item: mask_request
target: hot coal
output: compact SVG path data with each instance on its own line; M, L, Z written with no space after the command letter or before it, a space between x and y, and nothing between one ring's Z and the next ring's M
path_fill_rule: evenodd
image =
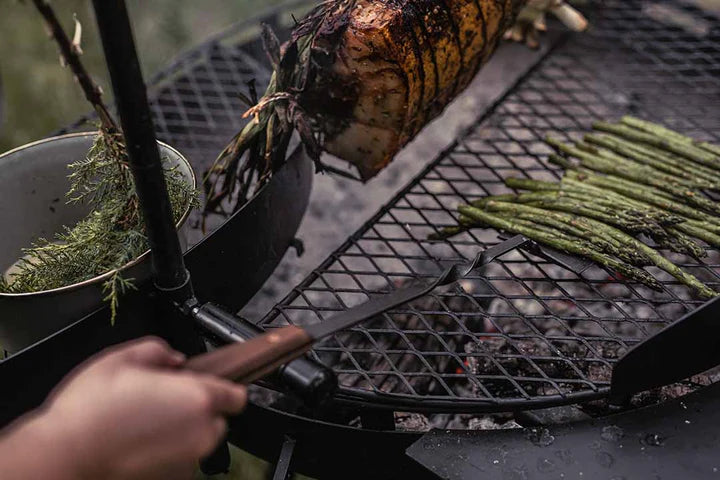
M445 396L449 394L462 398L512 399L522 396L551 397L585 391L591 386L608 389L613 365L630 347L684 314L686 308L680 303L665 304L659 316L653 293L615 281L608 281L608 272L594 267L582 274L583 281L575 274L555 265L528 263L520 252L504 257L505 262L490 265L479 278L463 281L458 285L414 302L406 309L383 316L332 341L322 349L337 367L343 386L354 389ZM397 413L396 418L397 429L426 431L431 428L489 429L521 427L512 414L462 415L425 415L417 413ZM647 405L683 395L711 381L708 376L699 375L686 382L649 391L632 398L632 407ZM602 400L577 405L581 413L597 416L609 413L607 406ZM538 268L555 281L535 280ZM367 374L356 375L358 367Z

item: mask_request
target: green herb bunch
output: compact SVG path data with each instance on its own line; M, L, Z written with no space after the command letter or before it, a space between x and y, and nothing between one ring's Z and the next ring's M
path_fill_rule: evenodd
M90 208L90 213L72 227L67 227L52 239L41 238L30 247L23 250L24 256L15 267L14 272L0 279L0 293L26 293L53 289L84 281L111 271L113 275L103 283L114 320L120 295L133 286L132 279L123 277L119 269L148 250L142 215L121 134L101 129L98 134L86 158L69 165L71 186L66 196L68 203L86 203ZM197 203L197 193L177 169L166 165L165 176L172 207L173 218L176 223L187 208Z

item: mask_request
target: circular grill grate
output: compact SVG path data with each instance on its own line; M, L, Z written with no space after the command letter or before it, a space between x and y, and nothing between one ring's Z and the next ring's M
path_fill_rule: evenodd
M575 140L590 129L593 119L612 119L628 112L658 121L702 139L717 140L720 123L720 21L688 7L669 2L613 1L594 12L591 32L575 36L554 51L518 85L306 279L261 322L267 327L317 322L369 298L372 293L398 288L413 279L438 275L449 262L472 258L479 250L499 242L497 231L479 228L445 242L428 242L427 235L455 222L455 207L486 195L509 192L501 180L512 175L553 181L561 173L545 161L550 149L542 142L546 135ZM399 308L323 342L313 354L335 368L341 383L340 400L413 410L494 411L574 402L601 397L607 393L613 363L630 347L701 304L664 272L651 269L666 289L661 294L631 283L595 266L578 275L524 251L515 251L501 258L477 276ZM703 262L663 252L716 289L720 288L720 254L712 250Z

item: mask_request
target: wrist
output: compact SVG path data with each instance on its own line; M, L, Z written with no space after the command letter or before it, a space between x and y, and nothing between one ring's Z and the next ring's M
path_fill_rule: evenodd
M45 411L32 413L20 419L18 424L11 428L0 442L0 464L2 468L4 479L46 478L56 480L87 479L86 473L83 469L81 458L72 446L68 442L66 436L53 420L52 416Z

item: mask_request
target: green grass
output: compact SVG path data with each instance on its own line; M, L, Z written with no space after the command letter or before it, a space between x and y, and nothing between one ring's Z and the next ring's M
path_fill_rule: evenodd
M79 88L74 82L69 71L60 67L56 47L46 35L39 15L30 2L5 0L0 8L0 75L3 85L4 119L0 129L0 152L43 137L60 127L72 122L90 109ZM136 42L146 79L178 53L190 47L209 35L233 23L279 2L278 0L183 0L126 0L134 26ZM73 27L73 13L77 14L83 25L83 62L110 97L111 92L99 43L94 18L89 0L64 0L52 3L62 23L71 36Z
M192 480L268 480L274 471L274 466L265 461L231 445L230 447L231 457L231 466L228 474L209 476L204 475L197 470ZM297 474L294 474L290 480L312 480L312 478Z

